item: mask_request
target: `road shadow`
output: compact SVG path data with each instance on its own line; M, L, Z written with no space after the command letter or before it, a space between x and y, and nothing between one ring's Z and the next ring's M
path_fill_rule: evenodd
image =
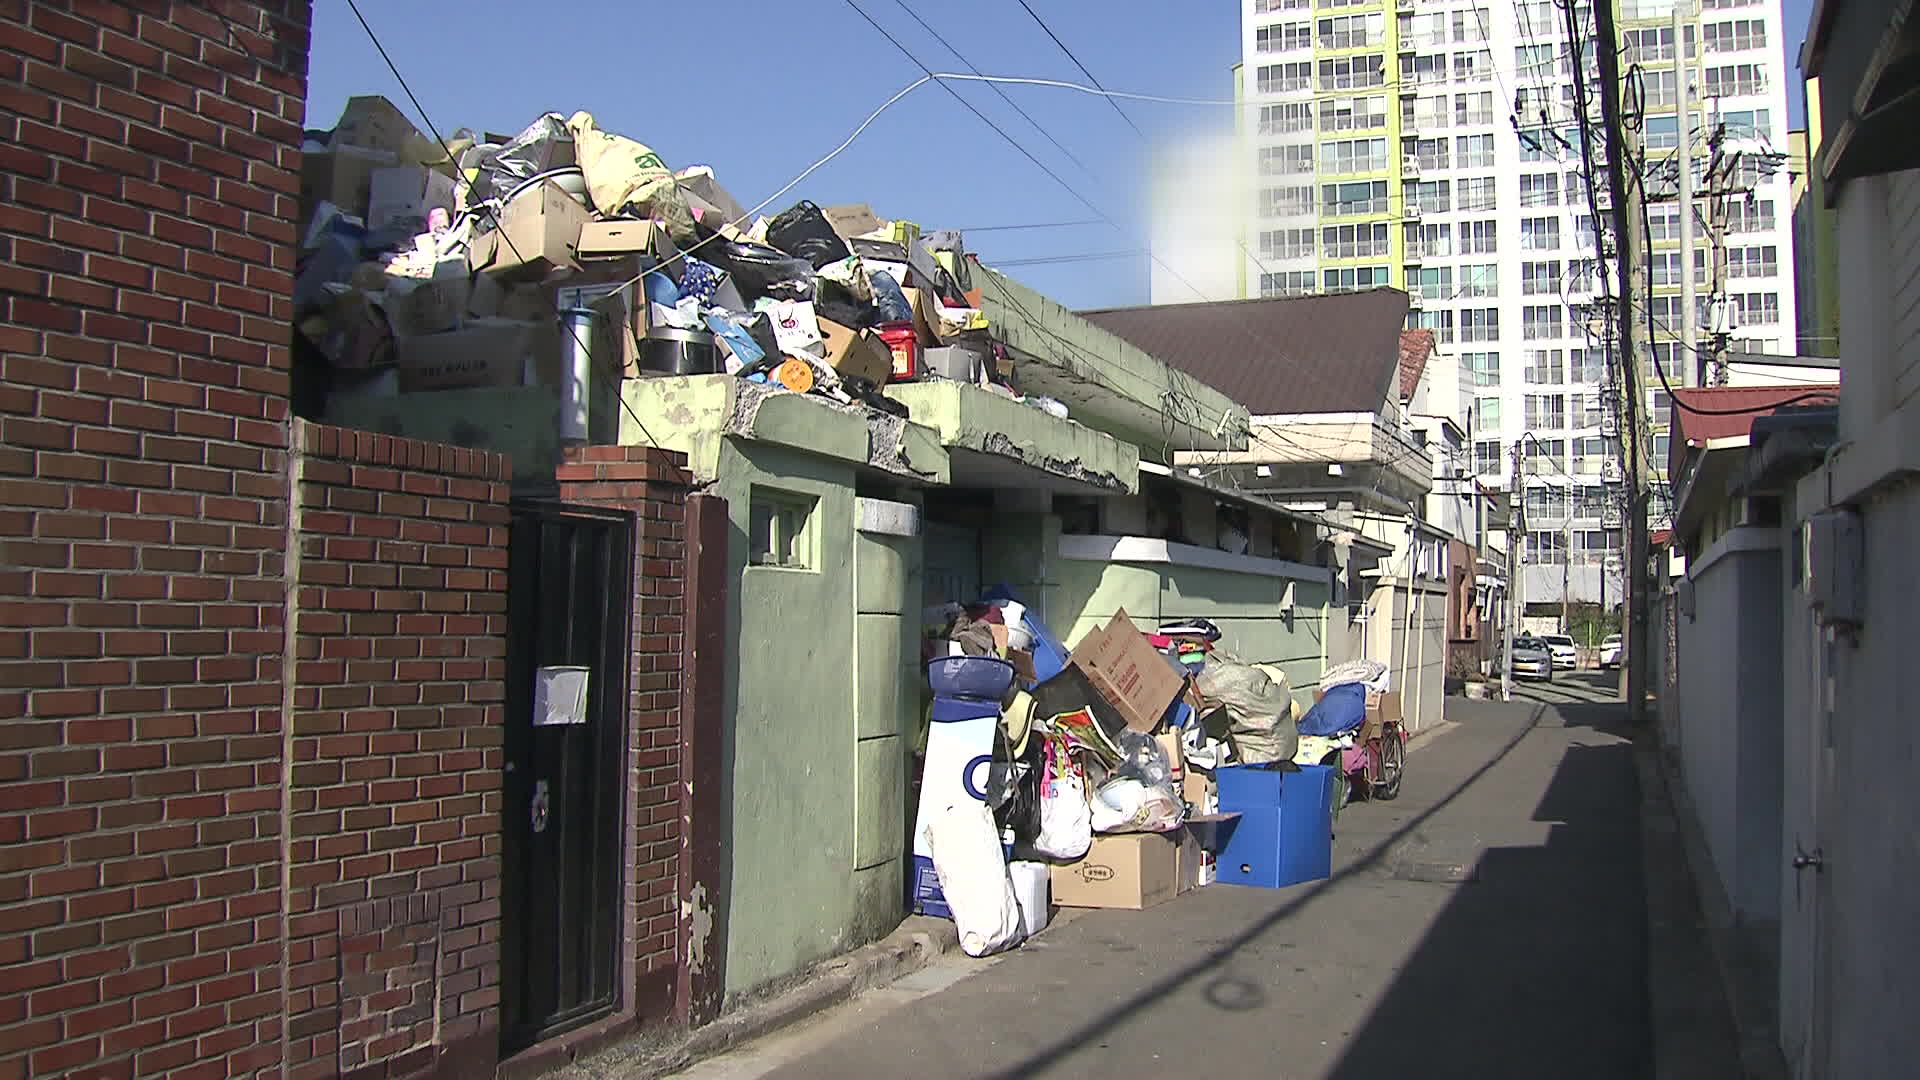
M1608 740L1603 744L1570 746L1533 814L1534 820L1552 823L1547 841L1540 846L1491 848L1480 856L1378 1004L1348 1040L1343 1056L1327 1075L1337 1080L1362 1080L1395 1075L1486 1077L1545 1076L1613 1080L1650 1075L1652 1057L1646 983L1646 929L1638 812L1638 781L1630 742ZM1568 726L1590 726L1625 739L1619 706L1585 706ZM1420 880L1417 866L1395 874Z

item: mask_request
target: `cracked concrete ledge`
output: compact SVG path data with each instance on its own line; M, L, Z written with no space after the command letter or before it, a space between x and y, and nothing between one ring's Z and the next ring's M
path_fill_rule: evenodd
M823 1012L873 988L883 986L922 969L942 955L958 949L956 926L948 920L918 916L908 918L886 938L815 966L799 978L799 983L766 999L750 1003L702 1027L656 1042L637 1057L614 1051L605 1062L582 1061L572 1075L608 1080L649 1080L670 1075L706 1058L711 1057Z

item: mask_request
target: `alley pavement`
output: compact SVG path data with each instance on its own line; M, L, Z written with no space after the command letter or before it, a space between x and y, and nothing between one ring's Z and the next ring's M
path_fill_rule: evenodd
M1597 681L1570 678L1540 691L1540 699L1507 703L1448 698L1446 730L1415 748L1399 801L1351 804L1337 818L1334 875L1326 881L1276 891L1215 884L1144 912L1076 911L1015 953L982 962L956 955L889 988L869 993L807 1024L697 1065L682 1075L710 1080L756 1077L1157 1077L1185 1073L1220 1078L1534 1077L1618 1079L1649 1075L1650 1055L1637 777L1622 707Z

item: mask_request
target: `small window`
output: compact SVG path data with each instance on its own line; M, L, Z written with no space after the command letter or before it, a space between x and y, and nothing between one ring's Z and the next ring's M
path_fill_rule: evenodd
M807 570L814 568L815 558L812 521L816 498L755 486L751 492L749 537L751 566Z

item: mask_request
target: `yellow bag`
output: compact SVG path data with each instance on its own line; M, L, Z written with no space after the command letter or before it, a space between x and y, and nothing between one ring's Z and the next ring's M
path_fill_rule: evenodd
M576 158L585 176L593 207L606 218L620 216L630 208L643 217L674 217L674 203L684 213L684 199L679 196L673 175L659 156L648 147L633 140L598 129L591 114L584 111L575 113L566 123L574 138Z

